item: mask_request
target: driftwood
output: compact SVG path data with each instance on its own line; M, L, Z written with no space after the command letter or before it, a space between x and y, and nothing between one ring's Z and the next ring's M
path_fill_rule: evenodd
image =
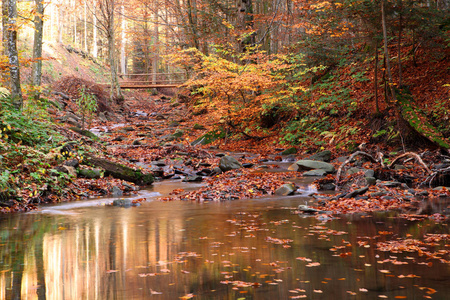
M151 184L154 180L153 175L149 174L145 174L140 171L106 159L92 156L88 156L86 160L89 165L101 168L105 170L105 175L109 175L116 178L132 182L139 185L147 185Z
M336 189L337 191L338 189L339 183L342 171L346 165L352 161L356 156L364 156L368 158L373 162L377 162L377 159L376 159L371 155L365 152L361 151L354 152L339 168L337 172L335 183Z
M445 175L449 176L450 172L450 167L446 167L448 168L444 168L433 172L432 171L422 184L423 185L427 185L430 187L431 187L438 176Z
M363 156L370 159L373 163L379 162L382 168L391 169L395 165L402 159L406 157L410 157L415 158L420 165L425 169L429 176L427 180L431 183L438 174L438 172L432 172L419 155L413 152L408 152L400 155L395 158L390 164L386 166L383 161L383 154L380 152L377 153L377 158L375 158L371 155L365 152L361 151L357 151L350 156L338 169L335 181L336 190L340 189L339 188L339 184L342 172L345 166L353 160L357 156Z
M403 158L406 157L411 156L417 160L417 161L427 172L429 174L433 173L423 161L419 155L415 153L411 152L407 152L396 157L392 162L392 163L387 166L388 169L390 169L396 164Z

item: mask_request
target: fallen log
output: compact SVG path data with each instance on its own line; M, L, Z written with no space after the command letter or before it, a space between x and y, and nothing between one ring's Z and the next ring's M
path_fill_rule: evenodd
M101 168L105 171L105 175L124 180L140 185L150 185L154 181L153 174L145 174L140 171L109 160L102 158L92 156L88 156L86 159L87 163L92 166Z

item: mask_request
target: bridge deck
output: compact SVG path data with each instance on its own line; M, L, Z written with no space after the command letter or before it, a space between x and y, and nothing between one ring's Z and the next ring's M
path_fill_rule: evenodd
M119 83L121 89L142 89L161 88L176 88L180 86L182 84L135 84L123 83ZM100 84L102 85L106 88L110 88L110 84Z

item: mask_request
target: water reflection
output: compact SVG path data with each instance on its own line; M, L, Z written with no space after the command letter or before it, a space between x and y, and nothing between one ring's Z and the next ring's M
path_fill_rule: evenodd
M411 222L376 216L371 218L355 216L350 219L337 219L323 224L313 218L301 218L283 207L295 207L306 200L300 197L289 197L282 199L263 199L205 204L178 202L165 203L156 201L128 209L104 206L72 208L67 215L26 214L5 217L0 223L0 299L146 299L150 297L161 299L175 299L193 293L196 299L286 299L303 296L309 299L377 299L381 295L391 298L398 296L414 299L429 296L435 299L443 299L450 291L450 272L448 264L440 263L438 259L428 260L413 253L394 254L375 250L374 243L386 238L379 232L394 232L397 237L420 237L427 233L448 233L448 227L428 221ZM393 264L392 260L408 264Z

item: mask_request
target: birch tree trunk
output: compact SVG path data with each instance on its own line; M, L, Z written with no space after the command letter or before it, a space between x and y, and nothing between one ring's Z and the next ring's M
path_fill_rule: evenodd
M120 60L121 72L122 74L126 74L127 72L126 57L126 27L125 16L124 1L122 0L121 9L121 43Z
M42 70L42 56L43 34L43 27L44 5L42 0L35 0L36 9L36 13L34 19L34 24L35 28L34 32L33 55L33 59L34 61L32 69L32 82L34 86L41 86ZM39 97L39 92L34 96Z
M152 61L152 74L153 72L152 79L152 84L156 84L158 68L159 48L159 38L158 17L158 7L159 5L158 0L154 0L154 34L153 38L154 42L154 49L153 53L154 53Z
M11 94L14 106L18 109L21 109L23 105L23 101L20 80L20 75L19 60L17 46L17 12L17 4L16 0L4 0L7 4L8 13L7 28L7 48L9 61L10 77L10 82Z
M87 54L88 52L88 45L87 28L87 5L86 0L84 2L84 50Z
M92 5L93 23L93 35L92 50L92 54L94 58L97 58L98 56L97 34L97 22L96 9L96 5L95 0L92 0Z
M110 96L112 101L116 96L118 101L123 100L122 92L119 84L117 70L115 54L115 0L106 0L107 4L108 18L107 34L108 46L108 54L110 66L111 78L111 83Z

